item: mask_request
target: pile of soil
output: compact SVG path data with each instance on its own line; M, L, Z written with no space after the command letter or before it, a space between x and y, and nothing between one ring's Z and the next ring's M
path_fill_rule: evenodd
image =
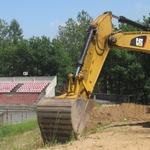
M103 125L107 123L116 122L125 120L134 121L149 121L150 119L150 108L148 106L136 104L130 103L123 103L120 105L115 105L113 106L109 105L105 105L99 108L96 108L94 109L90 112L88 121L86 125L86 129L90 130L91 129L98 125L102 124Z
M67 144L55 146L50 146L37 150L85 150L83 149L90 150L143 150L150 150L150 111L149 107L143 105L139 105L130 103L124 103L120 105L109 106L111 105L105 105L101 107L93 109L89 114L89 118L86 125L86 130L91 130L96 127L94 126L101 125L105 125L109 123L111 123L104 128L104 129L98 132L89 134L80 138L79 140L67 143ZM128 122L127 124L124 122Z

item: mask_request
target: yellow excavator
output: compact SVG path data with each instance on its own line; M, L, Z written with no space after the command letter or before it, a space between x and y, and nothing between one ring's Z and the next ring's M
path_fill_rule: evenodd
M37 108L37 116L40 129L42 137L44 142L47 142L56 140L60 142L64 142L70 139L70 137L73 133L76 138L80 137L84 129L90 111L93 107L93 100L90 99L92 92L96 82L104 63L110 49L110 48L117 47L117 48L131 50L143 52L150 53L150 26L148 25L146 26L133 21L123 16L116 16L111 13L113 12L105 12L92 22L88 30L87 35L83 49L78 64L75 74L69 74L69 80L68 91L64 94L54 98L45 98L39 101ZM120 22L133 26L141 30L136 32L131 32L113 31L112 17L116 19Z

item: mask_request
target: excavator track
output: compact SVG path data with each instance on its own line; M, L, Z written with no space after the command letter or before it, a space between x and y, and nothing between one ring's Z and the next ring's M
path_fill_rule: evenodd
M74 134L75 138L79 138L85 126L87 118L88 118L89 111L93 108L94 103L93 100L85 100L80 98L76 99L72 99L68 98L66 99L50 98L46 98L41 100L40 100L37 106L37 114L38 122L44 143L48 142L52 142L56 140L59 142L65 142L69 140L70 140L71 134Z

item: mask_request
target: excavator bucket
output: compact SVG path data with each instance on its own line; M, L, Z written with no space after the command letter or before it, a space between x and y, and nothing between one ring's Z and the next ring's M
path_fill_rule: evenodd
M70 140L71 135L74 134L74 136L77 140L79 138L85 126L87 118L88 118L89 111L93 108L94 104L93 100L85 100L80 98L76 99L72 99L68 98L67 99L53 98L46 98L41 100L40 100L37 107L37 116L40 129L41 133L44 143L48 142L52 142L56 140L59 142L65 142L69 140Z

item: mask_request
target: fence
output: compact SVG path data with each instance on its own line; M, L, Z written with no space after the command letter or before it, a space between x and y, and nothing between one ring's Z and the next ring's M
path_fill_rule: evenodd
M35 119L37 118L36 113L35 111L31 110L10 110L8 109L2 112L0 112L0 126L6 124L12 124L19 123L30 120L31 119Z
M100 102L101 100L101 102L106 104L109 103L113 103L118 104L126 102L128 102L128 96L126 95L112 94L97 93L93 93L92 98L94 97L95 98Z

